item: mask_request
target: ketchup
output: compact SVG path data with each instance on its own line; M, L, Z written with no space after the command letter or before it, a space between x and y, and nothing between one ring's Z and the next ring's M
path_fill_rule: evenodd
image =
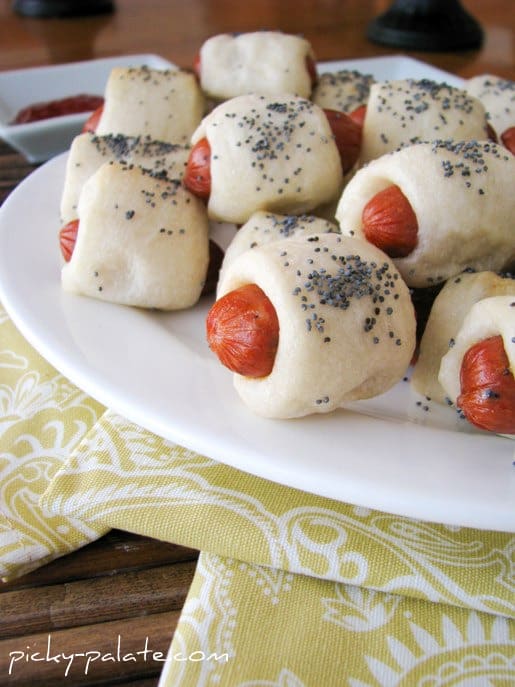
M103 104L104 98L100 96L82 94L45 102L41 102L32 104L20 110L14 119L10 124L20 124L33 122L55 117L92 111L95 110Z

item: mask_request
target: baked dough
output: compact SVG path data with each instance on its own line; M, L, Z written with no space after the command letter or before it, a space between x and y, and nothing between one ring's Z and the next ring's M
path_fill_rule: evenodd
M315 413L327 413L353 400L369 398L385 391L400 380L408 367L415 345L415 316L408 289L387 256L370 243L330 233L272 242L241 254L228 268L219 287L220 296L245 284L254 283L262 289L275 307L279 323L279 343L272 372L264 378L251 378L234 374L234 384L238 393L251 410L260 415L273 418L293 418Z
M79 229L71 260L62 267L62 285L65 290L121 304L167 310L187 308L195 304L200 296L206 276L209 256L208 221L203 203L186 190L179 182L152 175L141 168L114 163L105 163L84 185L78 205Z
M510 294L515 300L515 279L503 278L490 271L474 273L464 273L449 280L444 286L434 301L420 345L419 355L411 379L411 383L416 391L440 403L446 403L446 393L438 379L442 358L455 344L457 335L471 307L478 301L494 296Z
M515 194L512 189L515 176L515 157L502 147L490 142L461 142L437 141L432 143L414 144L373 161L356 173L344 190L338 205L336 216L343 234L364 238L362 226L362 212L367 203L376 193L393 184L398 186L409 201L418 220L418 245L407 257L393 259L409 287L425 287L440 283L467 269L501 271L515 260L515 244L513 226L515 211Z
M381 82L371 85L364 124L360 164L366 163L400 147L418 141L487 139L487 122L485 109L480 101L463 90L427 79L407 79Z
M125 136L121 134L100 136L92 133L84 133L75 137L71 145L67 160L63 190L60 207L61 221L65 223L77 218L77 207L81 189L86 181L101 165L110 160L138 165L150 170L154 174L164 174L169 178L178 179L182 178L190 150L189 146L153 140L146 136Z
M442 359L439 375L439 380L451 401L455 404L461 392L460 377L461 365L465 354L476 343L493 336L501 335L511 372L515 374L515 296L513 295L496 296L484 299L473 305L464 320L456 337L455 344Z
M118 67L111 70L104 93L104 108L95 132L99 135L112 134L123 134L129 136L149 135L151 139L183 144L187 143L205 112L205 100L194 74L182 69L158 70L143 66L126 68Z
M219 276L220 281L228 267L239 255L247 250L253 250L262 245L287 238L296 238L309 235L331 232L335 233L339 231L337 225L331 222L313 215L282 215L260 211L253 214L249 220L237 231L226 249Z
M222 103L204 118L192 138L192 145L206 136L211 150L211 191L208 203L208 212L211 219L239 224L244 224L255 211L262 210L285 214L303 214L338 197L342 187L342 169L339 155L327 118L321 109L310 101L296 96L268 96L252 94L237 97Z
M367 103L370 92L370 88L376 79L371 75L362 73L356 70L341 70L334 72L325 72L319 75L317 83L313 91L312 99L316 104L325 109L330 109L350 113L358 107Z
M211 37L200 48L200 81L202 90L212 98L220 101L250 93L259 93L271 95L295 94L307 98L311 95L312 85L306 62L307 57L314 59L313 51L309 42L302 37L275 31L261 31L239 34L222 34Z
M466 90L481 101L486 109L489 122L498 136L509 128L515 126L515 82L492 75L488 74L476 76L468 80L465 85Z

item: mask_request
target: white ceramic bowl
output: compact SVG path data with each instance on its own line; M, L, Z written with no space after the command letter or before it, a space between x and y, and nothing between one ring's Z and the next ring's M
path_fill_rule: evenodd
M32 104L83 94L103 96L107 79L112 68L119 66L147 66L154 69L165 69L175 66L160 56L149 54L115 56L110 58L0 72L0 137L25 156L29 162L38 163L46 160L68 149L74 137L79 134L90 112L54 117L30 123L12 125L10 123L21 109Z

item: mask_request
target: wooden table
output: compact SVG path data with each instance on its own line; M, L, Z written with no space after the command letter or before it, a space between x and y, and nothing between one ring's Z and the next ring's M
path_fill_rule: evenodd
M116 11L112 14L76 19L37 19L18 16L12 13L10 0L0 0L0 70L43 64L80 60L126 53L157 53L183 67L191 66L201 43L216 32L279 29L287 32L303 34L311 43L319 60L329 60L399 54L400 50L372 44L365 38L367 24L390 5L389 0L263 0L256 2L235 0L115 0ZM456 53L406 53L465 77L488 71L511 79L515 77L514 39L515 35L515 8L513 0L463 0L463 5L481 24L485 32L484 46L479 50Z
M198 552L114 530L99 541L0 588L0 685L11 685L130 685L146 687L156 684L162 666L149 651L166 653L193 575ZM117 0L115 13L77 19L31 19L13 14L9 0L0 0L0 70L109 56L124 53L157 53L183 67L190 67L202 41L214 33L276 28L293 33L302 33L311 42L319 60L326 60L398 54L402 51L372 44L365 37L366 25L390 4L383 0L266 0L256 3L219 0ZM512 0L468 0L464 4L486 31L484 45L480 50L452 53L404 53L464 77L487 72L515 80L515 7ZM40 663L18 662L13 676L8 676L10 652L23 650L37 642L39 647L46 646L51 637L50 654L88 652L137 654L138 660L97 663L88 676L78 663L66 677L63 665L50 661ZM0 202L34 167L0 141Z

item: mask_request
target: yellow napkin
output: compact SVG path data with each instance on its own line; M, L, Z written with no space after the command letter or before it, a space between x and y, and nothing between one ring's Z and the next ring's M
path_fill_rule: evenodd
M432 687L461 684L471 687L515 684L515 642L513 561L515 541L514 535L426 523L332 501L245 474L155 436L87 398L34 353L2 312L0 358L2 527L0 531L0 563L4 576L14 576L86 543L113 527L200 549L199 564L161 676L161 687L204 685L228 687L320 687L398 685Z
M338 502L277 484L227 466L158 437L108 410L74 451L71 457L57 473L42 498L42 505L56 513L97 525L101 524L268 567L393 593L500 614L508 614L513 610L511 557L514 551L515 537L508 533L492 532L427 523Z
M197 685L301 687L306 686L446 685L466 678L470 685L515 683L515 622L513 564L515 537L509 534L432 524L340 503L257 478L199 455L149 433L108 410L55 476L41 501L57 513L201 549L198 568L161 677L161 685Z
M74 518L48 512L38 506L38 500L57 470L68 457L75 446L103 413L104 408L91 399L56 372L21 336L0 304L0 578L6 580L23 574L57 557L73 550L95 539L109 528L99 524L92 526Z
M515 622L508 618L414 598L267 568L201 552L192 586L172 642L159 687L177 687L199 685L220 685L224 687L394 687L493 687L506 687L515 684Z

